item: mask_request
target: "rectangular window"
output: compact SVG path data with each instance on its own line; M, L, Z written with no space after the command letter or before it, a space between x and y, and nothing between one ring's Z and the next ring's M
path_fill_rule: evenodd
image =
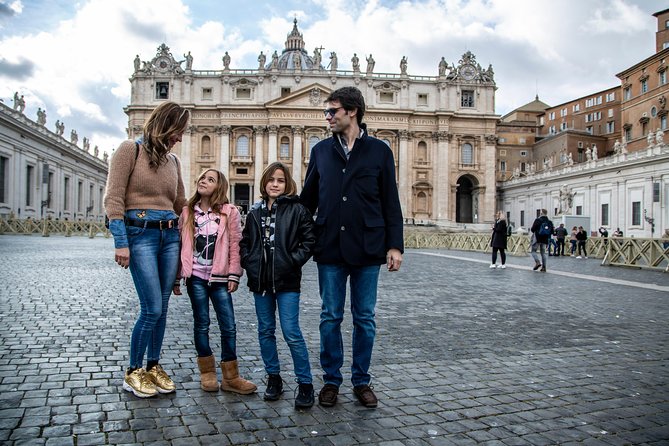
M633 128L629 127L625 129L625 141L627 142L631 141L632 137L632 129Z
M615 92L611 92L606 95L606 102L610 102L615 100Z
M461 107L466 107L470 108L474 107L474 91L470 90L464 90L462 91L461 100Z
M526 144L526 138L524 137L520 137L519 140L519 144L524 145Z
M637 201L633 202L632 203L632 225L635 226L640 226L641 224L641 202Z
M51 208L51 199L53 190L54 174L53 172L48 172L47 194L46 201L47 201L46 205Z
M608 117L610 117L610 118L614 116L614 110L612 109L608 109Z
M0 202L4 203L7 202L8 195L9 167L9 159L3 156L0 156Z
M499 155L501 156L505 156L507 155L507 151L504 149L503 149L499 151Z
M549 120L554 120L555 118L555 112L550 112L549 115Z
M33 199L34 201L33 189L35 170L34 166L28 165L26 168L26 197L25 206L34 206Z
M601 95L596 98L596 105L601 105L602 103L602 97Z
M560 116L563 117L567 116L567 108L563 108L560 112Z
M631 89L630 87L626 87L624 90L624 100L630 100L631 98Z
M647 92L648 90L648 83L646 79L645 78L642 82L641 80L641 92L642 94Z
M594 98L590 98L586 100L586 107L592 107L594 104Z
M499 137L498 139L498 143L506 143L506 138L502 137Z
M541 116L539 119L539 125L543 126L545 122L544 117L545 116Z
M609 205L610 204L606 203L601 205L601 225L604 226L608 226L609 224Z
M525 226L525 214L524 210L521 210L520 213L520 226L523 227Z
M283 97L288 96L291 92L291 88L289 87L282 87L281 90L281 97Z
M239 99L250 99L251 97L251 90L248 88L237 88L236 91L236 98Z
M667 115L662 115L660 119L661 127L663 130L667 129Z
M661 71L659 74L659 85L661 86L666 84L667 82L667 80L666 71Z
M94 185L90 183L89 188L88 202L87 209L87 214L93 211L94 205Z
M379 95L379 101L383 103L394 103L394 92L380 92Z
M573 105L573 111L576 112L580 111L580 104L578 103Z
M428 104L428 95L426 94L418 94L417 99L417 103L418 105L427 106Z
M593 127L591 126L587 126L586 128L586 132L592 135L593 133Z
M236 174L239 175L247 175L248 173L248 169L246 168L237 168L236 170Z
M156 99L168 99L169 97L169 82L156 82Z
M526 157L528 153L527 151L523 150L524 151L520 151L520 156L522 157Z
M103 214L104 210L103 208L104 192L104 188L102 187L100 187L98 193L98 214Z
M615 122L613 121L609 121L611 122L607 122L606 127L606 132L609 133L613 133L615 130Z
M658 182L654 182L653 185L653 202L655 203L659 203L660 201L660 183Z
M576 215L583 215L583 206L581 205L577 205L576 208Z
M66 210L70 210L70 180L69 176L64 178L63 191L63 209Z
M562 131L566 130L567 126L566 122L562 122L560 126L560 130Z
M212 100L213 98L213 92L212 88L202 88L202 100Z
M506 172L506 161L500 161L500 171L502 172Z
M536 218L537 218L541 215L541 211L540 209L536 209Z

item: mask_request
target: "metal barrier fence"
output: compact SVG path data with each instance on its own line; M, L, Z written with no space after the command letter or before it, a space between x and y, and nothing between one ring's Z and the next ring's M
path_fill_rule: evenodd
M40 220L28 219L23 220L17 219L0 219L0 234L40 234L46 237L52 234L57 234L69 237L73 235L80 236L84 235L93 238L99 234L107 238L111 235L102 222L86 221L71 221L47 219Z
M602 259L602 265L633 267L669 272L669 240L650 238L605 238L596 237L588 239L586 247L589 257ZM92 238L101 235L107 238L111 235L102 222L80 221L17 219L0 219L0 234L39 234L43 236L58 234L68 237L74 235ZM406 248L442 248L468 251L491 252L490 235L483 233L464 233L417 230L406 226L404 238ZM507 255L526 256L530 250L529 235L512 235L507 242ZM570 249L568 240L565 251Z

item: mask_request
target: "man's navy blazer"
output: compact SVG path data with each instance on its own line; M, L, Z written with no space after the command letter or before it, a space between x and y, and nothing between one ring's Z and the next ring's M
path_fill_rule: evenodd
M348 160L338 138L334 136L323 140L312 148L301 198L302 202L313 213L317 210L315 223L317 240L313 258L317 263L335 264L347 264L355 266L379 265L386 262L386 254L389 249L395 248L403 252L403 220L396 181L394 159L391 149L382 141L368 135L365 124L360 124L365 134L356 140Z

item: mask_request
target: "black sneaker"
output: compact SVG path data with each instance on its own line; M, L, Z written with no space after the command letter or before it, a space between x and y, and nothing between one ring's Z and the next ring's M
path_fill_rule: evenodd
M278 400L283 392L283 382L279 374L273 375L268 375L267 386L263 397L264 400L273 401Z
M314 402L314 389L312 383L298 383L298 393L295 399L295 408L298 409L309 408L313 406Z

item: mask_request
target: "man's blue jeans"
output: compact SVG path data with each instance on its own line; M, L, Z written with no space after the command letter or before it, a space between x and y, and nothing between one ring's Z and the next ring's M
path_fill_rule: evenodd
M221 341L221 361L236 361L236 326L232 296L228 291L226 283L215 282L210 285L207 280L192 276L186 280L187 290L193 311L194 323L194 342L198 357L207 357L213 354L209 342L209 329L210 325L209 308L210 299L215 311L220 331Z
M290 350L293 361L295 375L298 383L311 384L312 380L307 347L299 325L299 308L300 292L280 292L274 293L266 292L263 294L254 292L256 314L258 319L258 334L261 353L267 374L280 374L280 369L275 332L276 328L276 311L278 310L280 324L284 339Z
M165 331L169 300L177 273L179 258L179 245L180 237L177 227L164 230L130 226L126 227L130 256L130 270L139 299L140 311L131 336L130 355L130 368L142 368L145 352L148 361L159 361ZM159 219L175 218L176 214L157 211L152 211L158 214L162 214Z
M376 328L375 319L375 308L380 265L360 267L336 264L322 264L318 263L319 288L322 301L322 308L320 320L320 335L321 339L320 354L321 365L324 371L324 383L340 386L343 380L340 370L343 364L343 344L341 332L345 304L347 279L350 277L351 310L353 322L351 379L353 386L370 384L371 378L368 372L371 360Z

